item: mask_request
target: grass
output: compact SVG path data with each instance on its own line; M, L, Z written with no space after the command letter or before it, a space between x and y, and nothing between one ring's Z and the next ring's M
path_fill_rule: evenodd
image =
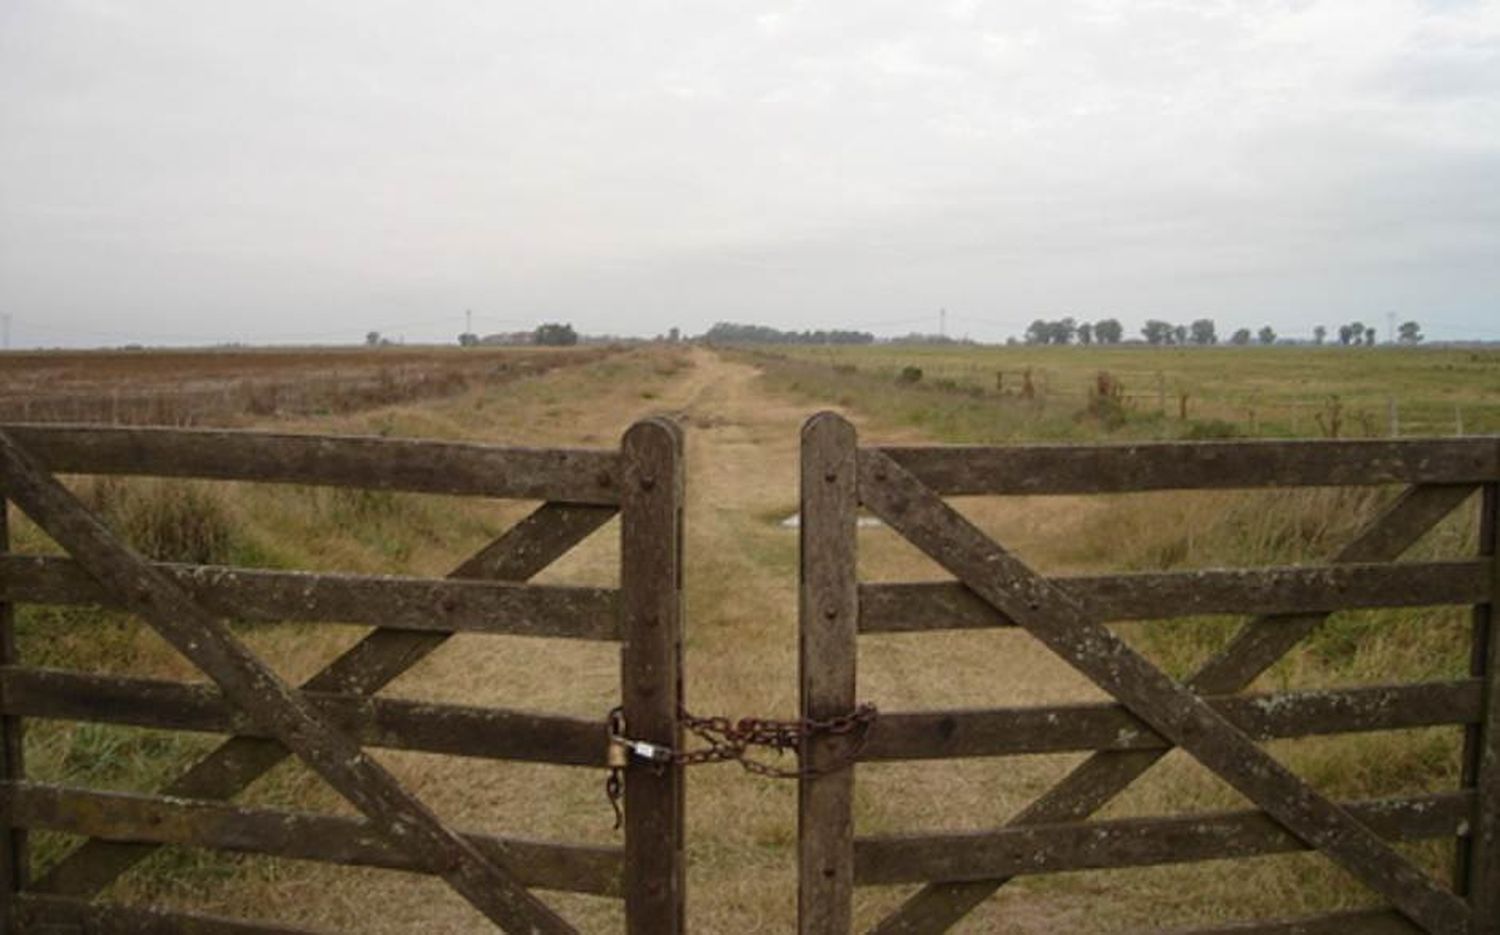
M675 416L688 428L687 703L696 714L792 716L796 707L796 532L779 525L796 508L796 427L816 407L844 406L866 438L901 442L1134 439L1216 432L1127 405L1122 424L1094 416L1084 390L1097 376L1083 362L1076 391L1046 357L1048 395L1038 405L971 385L939 356L920 359L923 380L905 385L852 352L835 367L811 354L753 360L765 371L703 353L653 349L616 354L447 395L341 413L237 417L279 430L476 439L514 444L614 446L630 420L658 412ZM531 504L267 485L78 480L72 483L120 532L150 555L272 567L441 575L526 512ZM1031 563L1050 573L1325 561L1394 495L1379 489L960 500L960 509ZM1360 889L1318 857L1295 856L1021 880L1006 887L967 923L967 931L1092 932L1283 914L1361 903ZM487 930L443 885L404 875L165 849L119 884L111 895L359 932ZM795 788L721 766L696 769L689 780L689 916L695 931L787 931L795 910ZM1024 634L1010 630L862 638L860 695L887 709L1040 704L1099 699L1099 692ZM602 717L619 695L616 649L566 641L459 636L390 687L395 696ZM441 814L466 827L554 840L617 843L596 771L382 752L377 755ZM1077 755L861 766L857 786L857 826L861 833L997 827L1079 761ZM1467 671L1466 609L1341 613L1257 684L1260 689L1458 677ZM1456 785L1458 731L1434 729L1279 742L1272 751L1332 795L1357 798ZM34 721L27 743L32 777L109 788L152 790L218 738ZM187 679L200 678L144 626L124 616L87 608L20 607L22 656L29 663ZM1170 755L1106 809L1110 818L1244 807L1240 799L1184 756ZM287 678L301 681L364 632L344 625L258 624L237 630ZM1119 632L1170 671L1185 674L1224 643L1238 621L1209 618L1120 624ZM288 763L253 785L240 802L346 813L349 808L303 767ZM939 578L942 573L887 528L861 529L861 575L870 580ZM551 583L612 585L618 560L612 523L540 577ZM1420 559L1472 555L1475 539L1471 509L1459 511L1413 550ZM548 901L589 932L618 929L618 905L601 899L545 894ZM856 914L866 925L909 893L910 888L860 889ZM47 551L46 538L19 518L11 526L18 551ZM1416 849L1422 860L1439 870L1452 857L1446 843ZM1213 351L1228 385L1239 385L1238 356ZM1452 397L1478 397L1469 374L1452 371ZM68 840L38 835L39 858L54 860ZM1248 349L1245 367L1259 369L1282 350Z

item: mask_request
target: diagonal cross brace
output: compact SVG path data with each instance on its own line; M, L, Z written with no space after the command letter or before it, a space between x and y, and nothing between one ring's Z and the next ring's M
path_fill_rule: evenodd
M1153 751L1101 751L1090 756L1050 790L1010 820L1009 825L1033 825L1082 820L1113 799L1169 752L1170 748ZM1186 683L1200 694L1229 694L1241 690L1327 619L1328 613L1261 616L1247 621L1225 649L1205 663ZM1395 560L1475 492L1473 485L1425 485L1408 488L1334 557L1335 564ZM876 935L913 935L945 931L1009 881L1005 879L929 883L874 928Z
M545 503L452 571L448 578L524 581L537 574L609 520L616 512L615 507ZM376 628L301 685L303 690L368 695L379 691L446 642L451 634L436 631ZM291 754L276 740L241 736L229 738L160 790L164 796L219 800L232 798ZM97 895L124 873L158 849L156 844L92 839L81 844L56 864L34 885L38 891L88 897Z
M1387 897L1405 915L1434 934L1463 935L1472 915L1465 903L1406 860L1377 835L1291 772L1188 688L1173 681L1091 616L1068 592L1027 568L887 455L864 449L859 456L860 500L982 598L1032 633L1053 651L1115 697L1144 722L1205 765L1311 847L1321 850L1366 884Z
M102 585L118 595L127 609L141 617L208 676L266 733L276 738L371 820L377 831L391 843L410 852L494 922L507 930L558 933L573 931L565 921L528 892L509 872L455 833L353 740L330 725L268 666L243 645L224 622L201 608L176 584L122 544L95 516L5 433L0 430L0 477L7 495Z

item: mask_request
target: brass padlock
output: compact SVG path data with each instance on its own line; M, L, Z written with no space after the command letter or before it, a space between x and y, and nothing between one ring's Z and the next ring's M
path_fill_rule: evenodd
M623 738L611 736L607 753L607 766L611 769L623 769L628 765L629 753Z

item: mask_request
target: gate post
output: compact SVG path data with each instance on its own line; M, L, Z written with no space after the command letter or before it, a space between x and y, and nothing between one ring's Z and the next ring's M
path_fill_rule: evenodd
M836 413L824 412L813 416L803 427L801 448L799 649L801 718L820 720L848 714L856 704L857 577L856 542L858 504L856 434L852 425ZM822 776L804 775L799 781L798 822L798 924L801 935L846 935L852 926L854 768L852 763ZM806 738L800 764L806 770L816 770L841 761L853 740L846 735L819 735Z
M678 750L684 745L679 713L682 699L682 626L681 599L683 474L681 431L667 419L650 419L635 423L624 435L622 449L620 614L622 637L622 693L626 731L632 738ZM625 903L627 931L635 935L670 935L684 930L684 774L680 764L655 765L632 759L625 774Z
M26 832L15 824L9 806L0 806L0 930L10 931L16 927L16 917L19 911L17 898L28 882ZM22 732L22 721L20 717L4 716L0 718L0 782L8 784L24 779ZM0 665L13 665L18 662L13 609L9 603L0 603ZM0 556L9 552L8 500L0 496Z
M1456 888L1467 896L1473 913L1473 935L1500 935L1500 619L1496 615L1496 605L1500 603L1500 549L1496 549L1500 524L1500 483L1484 484L1479 522L1479 554L1490 566L1490 591L1487 602L1474 607L1472 674L1482 680L1481 721L1466 730L1463 785L1475 793L1475 818L1468 837L1459 841Z

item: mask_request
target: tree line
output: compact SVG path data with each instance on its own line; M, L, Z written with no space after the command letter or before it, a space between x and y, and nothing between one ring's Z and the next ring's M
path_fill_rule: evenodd
M717 322L702 336L710 343L803 344L821 345L826 344L856 345L874 343L875 337L872 333L848 330L830 330L784 331L770 326Z
M1123 329L1118 319L1108 318L1093 322L1080 322L1070 316L1055 320L1035 319L1025 331L1025 343L1038 345L1101 344L1120 344L1123 339ZM1147 344L1157 346L1214 345L1219 343L1216 323L1210 318L1200 318L1187 324L1175 323L1159 319L1148 319L1139 331ZM1340 346L1373 346L1377 339L1376 329L1355 321L1337 327L1336 336ZM1264 345L1275 344L1279 337L1271 325L1265 325L1253 334L1249 328L1238 328L1228 339L1229 344L1243 346L1255 342ZM1412 320L1399 325L1397 341L1405 345L1415 345L1423 340L1420 325ZM1327 343L1328 329L1319 324L1313 329L1314 345Z

